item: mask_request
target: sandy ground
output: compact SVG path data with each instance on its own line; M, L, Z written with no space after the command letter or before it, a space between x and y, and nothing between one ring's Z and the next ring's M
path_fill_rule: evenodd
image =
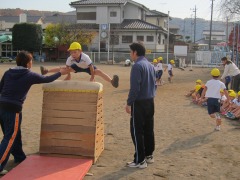
M155 102L155 139L156 145L154 155L155 163L142 170L138 169L126 168L125 163L133 159L134 147L130 138L129 121L130 116L125 111L125 106L129 88L129 83L130 67L125 67L118 65L97 65L98 68L111 75L116 74L120 75L120 87L116 89L112 87L101 79L96 77L96 81L103 83L104 87L104 111L105 133L105 149L96 163L89 171L94 176L86 176L85 180L100 179L104 180L113 179L144 179L148 180L155 179L219 179L240 179L240 128L240 122L228 120L223 118L223 124L221 132L214 132L214 127L215 121L210 119L205 108L191 103L190 99L184 96L188 91L194 87L196 79L202 79L205 83L210 77L210 69L206 68L193 68L192 72L188 67L184 71L175 68L173 83L169 84L167 81L167 73L164 73L163 78L166 84L158 87ZM39 147L42 101L42 85L34 85L31 89L25 102L23 110L22 136L23 140L23 147L27 155L38 153ZM79 80L88 81L90 77L83 73L73 74L73 79ZM0 77L3 75L4 71L13 66L13 63L7 64L0 64ZM15 166L11 158L6 168L10 169ZM34 64L33 71L38 72L40 64ZM44 66L51 67L57 66L60 64L51 64L45 63Z

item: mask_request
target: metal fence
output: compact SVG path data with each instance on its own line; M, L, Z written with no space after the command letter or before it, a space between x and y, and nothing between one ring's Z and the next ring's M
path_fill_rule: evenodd
M106 52L101 52L100 54L97 52L86 52L84 53L88 54L94 63L105 63L110 62L111 64L112 60L114 63L118 63L123 62L127 59L130 59L130 53L118 52L110 52L109 54ZM156 58L161 57L159 56L163 57L163 63L167 63L167 53L152 53L150 54L146 54L145 57L150 61L151 61ZM189 56L185 57L186 64L190 63L192 59L193 63L194 63L195 59L195 53L188 53L188 55ZM168 56L168 60L173 59L182 58L180 57L175 57L173 53L169 53Z
M168 60L174 59L175 60L180 60L180 61L184 59L184 63L187 67L190 63L191 64L198 66L207 67L216 66L221 64L221 58L225 56L229 57L231 56L230 52L209 51L197 51L193 53L188 53L187 57L174 56L174 54L169 52L168 56ZM116 63L125 62L126 59L131 59L130 57L130 53L128 52L100 52L85 52L84 53L88 54L94 63L102 63L109 64ZM163 63L167 64L167 53L149 53L151 54L146 54L145 57L150 61L161 56L162 58L163 56ZM54 60L54 62L65 61L67 60L65 59L61 59L57 60ZM181 67L181 63L180 63L180 67Z

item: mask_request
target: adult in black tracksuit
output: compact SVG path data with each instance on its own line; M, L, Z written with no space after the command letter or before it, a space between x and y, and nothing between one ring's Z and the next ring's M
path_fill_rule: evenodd
M130 45L130 54L131 58L135 63L132 67L131 71L130 80L130 89L127 101L126 110L127 113L131 114L130 125L131 134L133 142L135 146L134 160L126 164L130 167L146 168L148 163L153 163L153 152L155 147L154 136L154 107L155 85L155 71L153 66L145 57L145 49L143 45L139 43L134 43Z
M27 52L23 51L18 54L16 59L17 67L11 68L5 72L0 82L0 123L4 136L1 142L0 147L0 172L2 175L5 170L3 170L11 153L14 157L15 162L22 162L26 157L26 156L22 148L21 132L22 112L22 107L25 100L28 92L30 88L33 84L48 83L53 81L60 77L63 74L67 74L69 70L62 69L58 72L50 76L43 76L29 70L32 66L32 55Z

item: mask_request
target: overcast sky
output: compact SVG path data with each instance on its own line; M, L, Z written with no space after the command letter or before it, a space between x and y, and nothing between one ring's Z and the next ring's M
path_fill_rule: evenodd
M196 14L198 18L208 19L209 20L211 16L211 0L136 0L134 1L144 5L148 8L152 10L156 10L167 14L169 10L171 17L188 18L192 17L190 15L194 16L194 9L196 4L197 11L196 9ZM31 0L0 0L0 8L19 8L29 10L34 10L55 11L66 12L76 10L69 6L69 3L76 1L77 0L41 0L37 1ZM223 20L219 15L219 2L222 0L214 0L214 11L213 20Z

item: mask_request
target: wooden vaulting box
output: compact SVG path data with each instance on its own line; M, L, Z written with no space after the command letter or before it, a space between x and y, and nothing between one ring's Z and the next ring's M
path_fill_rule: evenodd
M94 82L66 81L55 81L55 82L43 85L43 98L42 117L40 141L40 154L57 155L67 155L90 158L95 162L103 151L104 147L104 133L103 110L103 96L102 94L103 88L102 84Z

